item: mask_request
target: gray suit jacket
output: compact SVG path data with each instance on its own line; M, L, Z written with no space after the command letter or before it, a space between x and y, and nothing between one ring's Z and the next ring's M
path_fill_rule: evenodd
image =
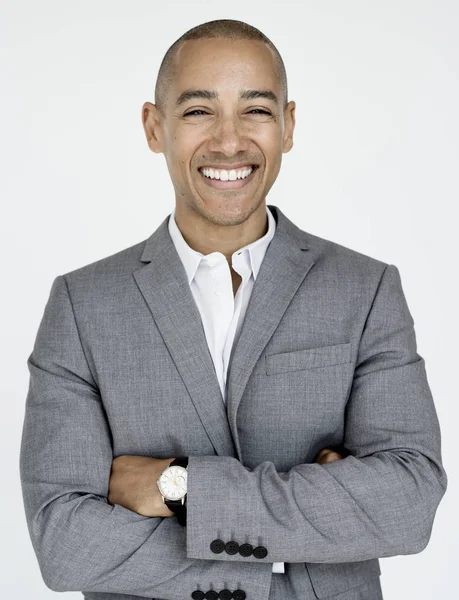
M241 332L234 344L228 374L227 407L223 401L198 310L187 282L185 271L169 235L166 218L148 239L104 259L55 277L28 363L30 377L20 455L20 472L27 525L44 582L52 591L81 591L89 600L188 599L199 589L211 599L223 589L242 590L232 597L250 600L322 599L332 596L334 600L381 600L379 558L422 552L429 540L437 508L448 484L441 460L440 428L425 371L424 359L417 353L414 323L405 299L398 268L299 229L275 206L270 205L278 225L256 280ZM160 457L188 456L188 525L183 528L175 518L148 518L107 501L112 458L124 454ZM315 462L318 452L325 447L338 449L346 458L320 466ZM259 550L244 557L236 548L245 543ZM286 574L272 573L272 562L286 562ZM217 553L215 540L236 542Z

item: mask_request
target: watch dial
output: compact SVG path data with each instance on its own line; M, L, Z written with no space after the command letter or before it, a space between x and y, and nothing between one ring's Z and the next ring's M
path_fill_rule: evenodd
M162 494L166 499L173 500L177 500L183 498L187 491L187 470L183 467L176 465L175 466L169 467L164 471L159 479L158 485Z

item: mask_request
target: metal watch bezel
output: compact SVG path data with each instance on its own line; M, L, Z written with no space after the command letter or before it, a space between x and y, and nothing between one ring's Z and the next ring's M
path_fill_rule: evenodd
M173 466L168 466L161 474L157 481L157 485L164 502L165 500L176 501L182 501L182 504L187 493L186 489L184 493L184 494L178 497L171 498L164 494L163 493L160 486L160 479L163 475L167 474L168 471L172 471L174 469L182 469L186 474L186 478L187 476L187 468L180 465L171 465Z

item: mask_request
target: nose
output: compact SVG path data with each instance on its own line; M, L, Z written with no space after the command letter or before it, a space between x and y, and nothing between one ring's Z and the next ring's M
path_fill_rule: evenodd
M242 125L238 120L233 117L228 117L220 119L213 130L211 139L208 145L210 151L219 152L227 156L232 156L241 151L247 151L248 147L248 141Z

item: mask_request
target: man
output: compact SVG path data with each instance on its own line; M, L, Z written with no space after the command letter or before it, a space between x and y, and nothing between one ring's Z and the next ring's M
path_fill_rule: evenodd
M168 50L158 74L155 102L143 104L142 119L150 150L164 154L175 191L175 209L146 241L55 278L28 364L31 373L21 450L21 478L28 528L45 584L54 591L80 590L90 600L131 600L135 598L269 600L292 599L381 600L379 557L422 552L429 540L437 507L448 485L441 459L440 428L397 267L303 231L265 199L280 170L282 154L293 148L295 103L288 100L284 65L276 49L260 31L240 21L223 20L206 23L189 31Z

